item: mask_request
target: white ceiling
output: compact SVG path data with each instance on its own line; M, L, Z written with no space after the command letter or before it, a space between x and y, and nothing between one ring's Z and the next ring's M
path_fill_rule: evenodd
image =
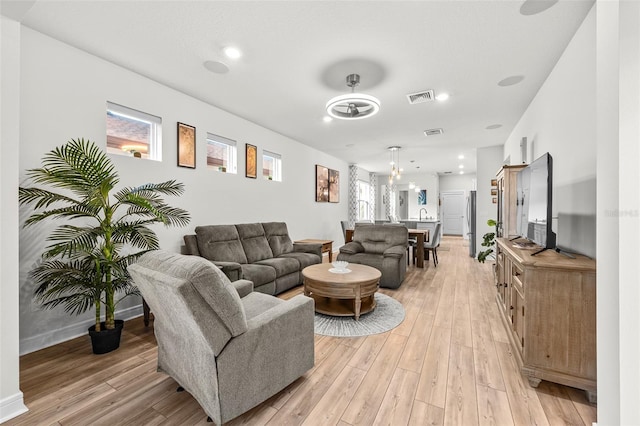
M315 148L375 172L389 171L388 145L402 146L400 161L405 173L459 171L458 154L464 154L465 172L475 172L476 148L503 144L593 4L593 0L546 1L554 6L540 13L526 16L520 13L522 0L480 1L94 1L34 1L2 2L2 13L21 21L24 25L103 58ZM350 72L362 75L359 91L379 97L382 105L379 115L355 121L334 120L329 123L323 122L325 102L334 96L349 92L344 79ZM449 101L409 105L405 95L426 89L450 93ZM229 66L229 73L216 75L203 67L204 61L222 61ZM236 61L225 58L221 49L229 45L240 47L244 55ZM521 83L503 88L497 82L515 75L525 76ZM443 135L425 137L422 131L432 128L444 128ZM528 0L526 7L535 7L546 0ZM494 123L503 125L495 130L485 129Z

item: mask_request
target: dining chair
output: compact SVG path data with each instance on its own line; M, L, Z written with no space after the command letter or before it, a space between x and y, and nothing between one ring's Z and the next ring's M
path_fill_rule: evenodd
M349 221L341 221L342 233L344 239L346 244L346 231L349 227Z
M430 250L433 255L434 266L437 267L438 261L437 253L437 249L440 245L441 233L441 224L439 221L435 226L433 233L433 238L430 238L428 242L424 243L425 255L426 260L428 260L428 254Z

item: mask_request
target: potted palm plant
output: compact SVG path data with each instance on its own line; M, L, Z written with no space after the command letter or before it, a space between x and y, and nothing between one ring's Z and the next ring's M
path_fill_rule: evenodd
M34 205L35 211L24 223L25 227L50 219L61 219L62 223L55 228L46 239L49 243L42 255L42 262L29 273L36 285L35 298L47 309L63 306L65 311L72 314L81 314L93 306L95 310L95 324L90 329L94 353L106 353L119 347L122 322L114 317L116 304L128 295L139 294L126 268L145 252L159 248L158 238L149 225L157 224L184 226L190 221L189 213L184 210L166 205L163 195L177 196L183 193L184 185L173 180L156 184L150 183L135 187L125 187L113 193L119 182L118 174L105 152L92 142L80 139L70 141L43 156L41 168L28 170L27 175L36 186L19 188L19 205Z

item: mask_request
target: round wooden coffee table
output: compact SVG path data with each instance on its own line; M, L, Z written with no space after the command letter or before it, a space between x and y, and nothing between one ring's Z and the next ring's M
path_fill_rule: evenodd
M315 299L315 311L324 314L334 316L354 316L357 321L362 314L372 311L376 305L374 295L378 289L381 272L375 268L364 265L350 264L346 268L352 272L344 273L336 273L328 271L334 267L329 263L323 263L309 266L303 269L302 273L304 278L304 294Z

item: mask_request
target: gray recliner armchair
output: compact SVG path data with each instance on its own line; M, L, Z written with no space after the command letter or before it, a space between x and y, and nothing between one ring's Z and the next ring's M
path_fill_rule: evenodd
M341 247L337 259L352 263L368 265L381 271L380 287L393 288L398 288L404 279L406 272L408 237L407 227L401 226L368 225L364 226L356 224L352 241Z
M233 283L209 261L200 257L183 255L158 250L147 253L128 269L144 298L153 310L155 318L154 325L158 348L158 370L170 375L197 400L209 417L218 424L224 423L256 406L283 389L314 366L314 300L302 295L285 300L253 291L251 281L240 280Z

